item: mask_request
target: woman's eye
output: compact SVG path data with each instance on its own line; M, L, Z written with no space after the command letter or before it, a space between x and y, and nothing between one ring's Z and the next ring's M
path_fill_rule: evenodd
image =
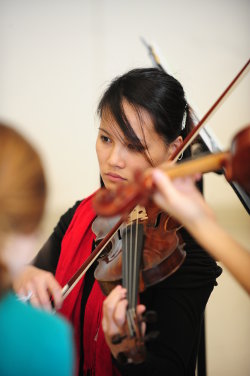
M107 143L111 142L110 138L104 135L102 135L100 136L101 140L105 143Z
M142 152L146 149L141 145L139 145L127 144L127 147L130 151L135 152Z

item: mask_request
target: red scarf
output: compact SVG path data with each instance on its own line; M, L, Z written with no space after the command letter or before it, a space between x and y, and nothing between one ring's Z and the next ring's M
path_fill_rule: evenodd
M79 359L80 339L80 331L84 330L84 341L83 345L84 357L84 376L89 371L91 375L100 376L105 376L120 375L112 364L111 354L105 340L101 324L102 316L102 304L105 297L102 292L97 281L95 281L86 304L84 320L84 328L80 327L80 308L84 281L80 280L65 300L62 309L59 311L72 322L74 327L76 342L77 354ZM56 273L56 278L61 285L65 285L91 253L92 245L95 236L92 230L92 223L96 216L91 204L94 193L79 205L66 232L62 241L60 257L58 263Z

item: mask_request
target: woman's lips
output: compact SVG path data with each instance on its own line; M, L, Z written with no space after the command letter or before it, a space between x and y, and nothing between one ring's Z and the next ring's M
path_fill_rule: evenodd
M114 182L122 182L128 180L124 178L117 174L112 173L108 173L104 175L111 181Z

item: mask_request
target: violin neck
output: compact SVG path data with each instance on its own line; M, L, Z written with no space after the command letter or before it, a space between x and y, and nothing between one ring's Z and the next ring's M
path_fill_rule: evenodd
M203 157L173 165L164 164L159 167L172 179L179 177L183 177L197 173L204 173L219 170L226 165L230 157L230 152L219 152L221 153L211 154Z
M144 235L143 230L143 224L139 223L136 221L124 228L122 236L122 285L127 289L128 309L135 309L137 304L139 284L139 272L141 264L142 251L143 247L143 239Z

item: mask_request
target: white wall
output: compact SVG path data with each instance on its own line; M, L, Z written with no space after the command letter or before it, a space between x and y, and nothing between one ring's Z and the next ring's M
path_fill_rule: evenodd
M249 26L250 4L249 0L191 0L187 1L139 0L0 0L0 118L13 123L29 137L40 150L47 170L50 191L43 237L47 236L59 215L77 200L92 192L98 185L98 169L94 146L98 122L95 112L99 97L111 79L134 67L151 66L151 61L145 48L140 41L140 35L154 45L163 63L170 66L175 76L182 82L190 102L203 115L209 108L249 58L250 34ZM250 305L248 296L225 271L208 305L207 314L208 375L246 376L250 374L249 347L250 326L249 321ZM220 222L241 242L249 248L249 217L230 187L222 177L212 174L206 176L205 192L207 200L215 210ZM249 101L249 72L244 77L208 123L224 147L229 147L232 136L249 121L250 110Z

